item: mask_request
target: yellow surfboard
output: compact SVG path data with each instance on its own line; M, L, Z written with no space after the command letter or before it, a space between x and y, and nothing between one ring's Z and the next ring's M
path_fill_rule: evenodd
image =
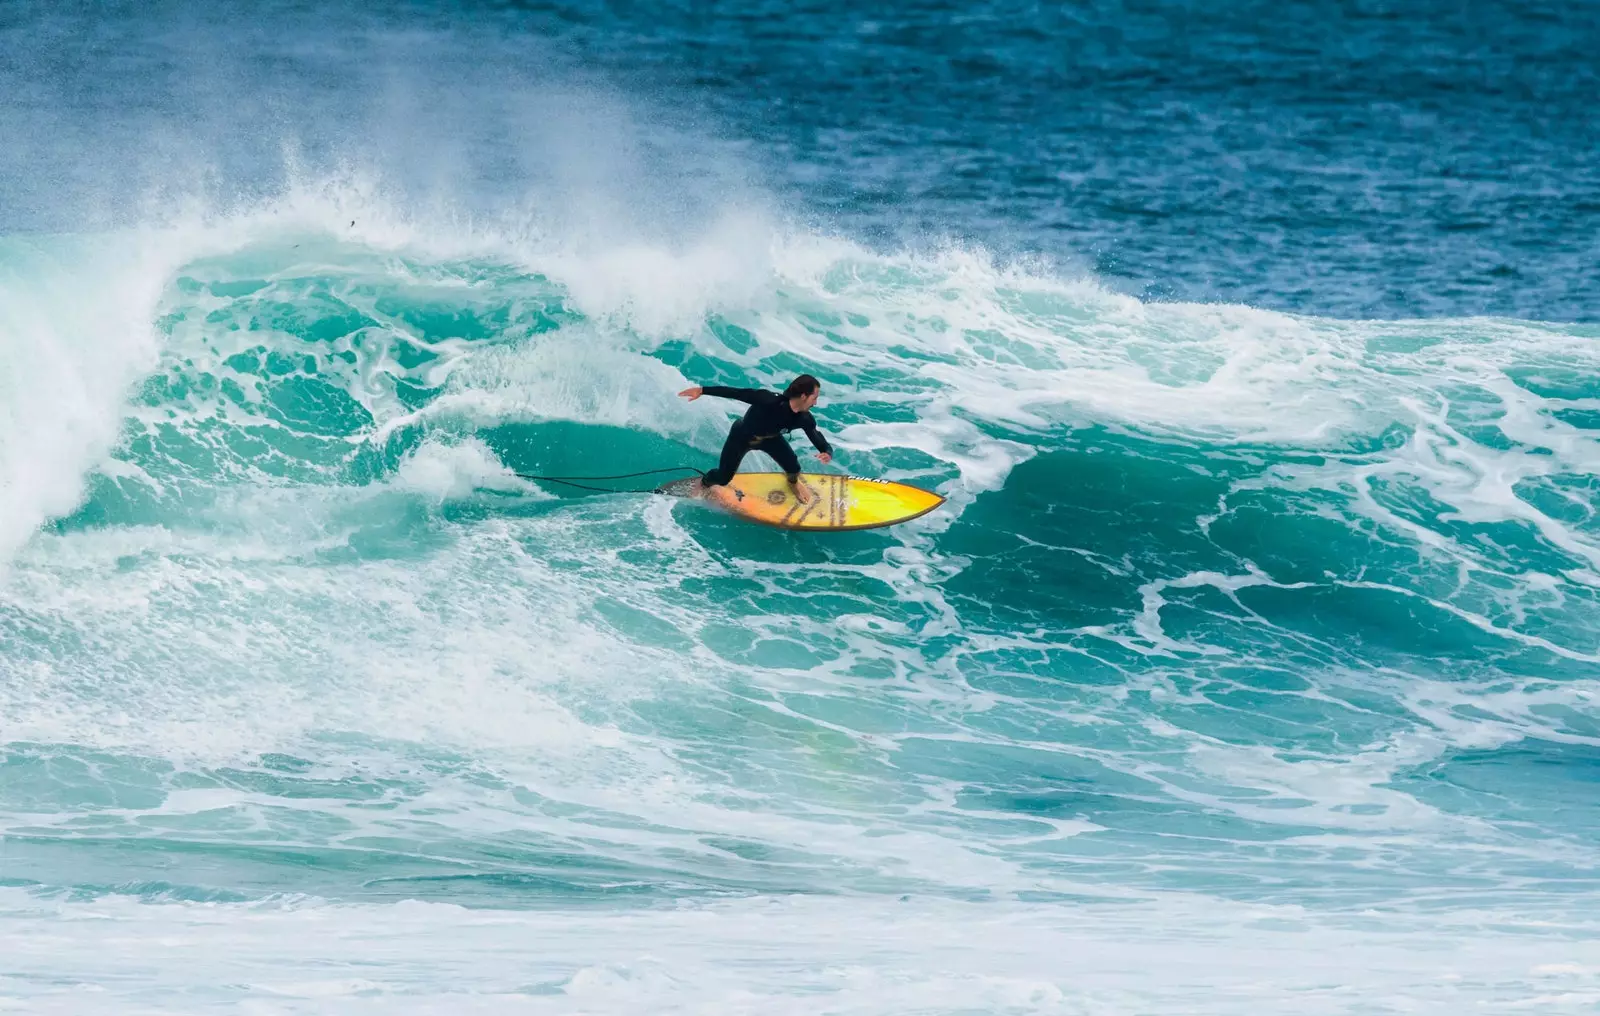
M938 508L946 499L940 495L897 482L834 474L801 473L800 481L815 495L808 504L799 504L783 473L737 473L730 484L708 489L703 497L750 521L785 529L841 531L876 528L908 521ZM670 492L689 493L688 484Z

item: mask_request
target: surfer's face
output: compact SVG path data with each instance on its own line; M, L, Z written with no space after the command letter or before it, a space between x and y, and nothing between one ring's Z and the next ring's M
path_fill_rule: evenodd
M807 395L801 396L798 403L797 411L807 411L816 405L820 396L820 387Z

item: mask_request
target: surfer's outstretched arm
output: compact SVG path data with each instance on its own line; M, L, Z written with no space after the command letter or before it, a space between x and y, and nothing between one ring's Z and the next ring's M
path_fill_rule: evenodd
M826 464L832 461L832 450L830 445L817 428L815 421L809 412L799 414L803 431L819 453L819 459Z
M761 389L750 389L721 386L697 386L686 389L678 394L691 402L704 395L732 399L753 405L771 398L771 394Z

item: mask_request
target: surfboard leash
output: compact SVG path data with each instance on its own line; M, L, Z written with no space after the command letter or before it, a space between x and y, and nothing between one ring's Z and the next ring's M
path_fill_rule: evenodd
M586 481L597 482L601 481L635 479L640 477L679 472L690 473L703 478L705 471L690 466L674 466L623 474L587 476L555 476L515 473L516 477L531 481L557 483L588 491L606 493L654 493L659 488L619 488L591 486Z

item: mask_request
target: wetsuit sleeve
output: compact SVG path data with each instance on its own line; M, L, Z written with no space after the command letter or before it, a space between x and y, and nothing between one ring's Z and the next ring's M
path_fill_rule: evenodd
M832 448L827 441L821 434L817 428L816 422L809 412L799 414L800 426L817 451L832 455Z
M717 397L737 400L748 404L755 405L767 400L772 394L762 389L750 389L721 386L702 386L702 394Z

